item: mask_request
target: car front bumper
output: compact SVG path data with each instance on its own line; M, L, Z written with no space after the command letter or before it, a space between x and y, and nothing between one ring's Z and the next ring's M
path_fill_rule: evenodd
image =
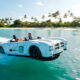
M60 52L56 54L51 55L53 56L47 57L41 57L39 60L49 61L54 60L58 58L62 52Z

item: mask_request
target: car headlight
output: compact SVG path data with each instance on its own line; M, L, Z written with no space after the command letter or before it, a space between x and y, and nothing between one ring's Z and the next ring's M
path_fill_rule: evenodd
M49 46L49 51L52 51L53 49L53 47L51 46Z

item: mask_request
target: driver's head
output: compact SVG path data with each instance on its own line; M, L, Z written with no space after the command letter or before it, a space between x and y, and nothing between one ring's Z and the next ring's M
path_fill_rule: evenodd
M32 34L30 33L28 33L28 36L32 36Z

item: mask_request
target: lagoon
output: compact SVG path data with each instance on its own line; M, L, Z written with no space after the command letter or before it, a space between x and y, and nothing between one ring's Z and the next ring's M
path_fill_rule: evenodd
M58 59L50 61L40 61L29 58L19 57L12 56L8 56L3 54L0 54L0 80L80 80L80 30L65 30L49 29L43 29L37 28L39 29L0 29L0 37L10 38L11 39L14 34L18 37L27 37L27 35L30 31L31 32L33 37L36 38L37 36L46 37L44 38L51 37L62 37L66 39L67 39L68 43L68 50L62 53L60 57Z

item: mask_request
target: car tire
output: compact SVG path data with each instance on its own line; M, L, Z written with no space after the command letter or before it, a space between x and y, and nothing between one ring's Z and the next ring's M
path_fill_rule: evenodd
M3 48L4 47L0 46L0 53L4 54L5 53Z
M36 46L34 45L30 47L29 52L31 57L33 58L40 59L41 57L41 52L39 48Z

